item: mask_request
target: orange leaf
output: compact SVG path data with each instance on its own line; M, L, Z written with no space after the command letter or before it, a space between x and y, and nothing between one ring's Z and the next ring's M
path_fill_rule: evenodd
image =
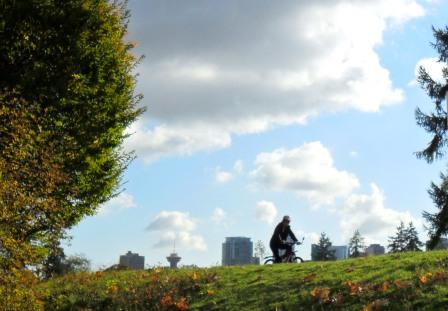
M380 291L383 292L387 292L389 290L390 286L389 282L388 281L384 281L381 286Z
M320 297L319 297L321 301L326 302L329 300L330 289L328 288L322 288L321 290Z
M419 276L419 280L421 284L426 285L428 283L429 279L432 275L432 273L428 272L423 275Z
M311 296L312 296L316 298L319 296L320 288L316 287L310 292Z
M315 287L310 293L313 297L322 301L322 302L326 302L329 300L330 290L329 288L321 288Z
M350 280L347 280L345 284L349 290L350 295L355 296L362 292L362 287Z
M168 307L173 305L174 303L172 296L168 294L166 294L166 295L162 297L161 302L162 306Z
M177 310L182 310L180 311L188 310L188 302L186 298L184 297L182 297L179 301L175 303L175 306Z
M316 276L316 274L310 274L306 276L305 276L303 280L305 282L310 282L314 280Z
M396 280L395 279L394 284L398 289L403 289L408 287L408 284L405 283L400 280Z

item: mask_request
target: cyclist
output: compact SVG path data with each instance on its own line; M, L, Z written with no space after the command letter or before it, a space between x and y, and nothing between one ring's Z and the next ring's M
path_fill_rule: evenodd
M279 249L286 249L287 253L292 251L292 245L285 243L289 236L294 242L298 241L291 229L289 225L290 221L290 216L285 215L280 223L276 227L270 241L270 247L272 251L275 258L276 263L281 263L281 258L279 255Z

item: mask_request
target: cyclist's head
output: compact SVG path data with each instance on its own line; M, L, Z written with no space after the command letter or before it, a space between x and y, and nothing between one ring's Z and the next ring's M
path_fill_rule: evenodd
M289 224L290 220L290 217L287 215L284 216L282 222L283 220L283 223Z

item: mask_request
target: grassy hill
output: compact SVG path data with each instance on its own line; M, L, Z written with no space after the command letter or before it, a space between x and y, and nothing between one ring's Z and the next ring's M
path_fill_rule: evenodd
M434 252L393 254L389 255L332 262L309 262L301 264L286 264L266 266L222 267L203 269L185 269L173 270L157 268L143 271L123 271L74 274L39 284L37 288L38 295L45 305L45 310L283 310L446 310L448 306L448 251L436 251Z

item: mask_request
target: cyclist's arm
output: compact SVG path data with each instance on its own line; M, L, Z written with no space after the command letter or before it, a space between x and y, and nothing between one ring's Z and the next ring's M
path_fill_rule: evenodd
M290 228L289 229L289 234L293 240L294 242L298 242L298 240Z

